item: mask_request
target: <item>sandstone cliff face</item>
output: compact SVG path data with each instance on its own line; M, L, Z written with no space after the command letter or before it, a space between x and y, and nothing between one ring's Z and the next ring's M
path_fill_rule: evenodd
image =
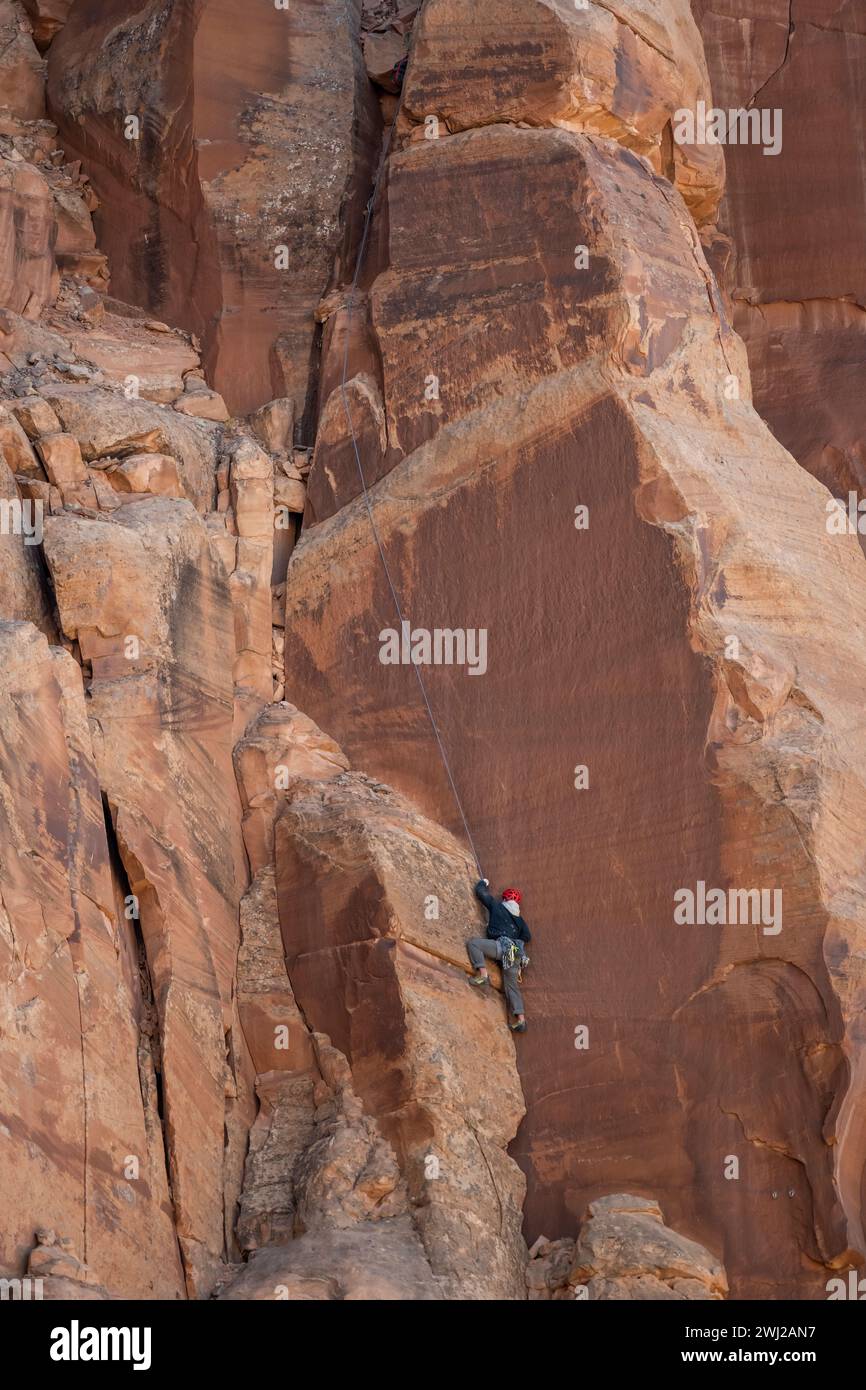
M245 809L244 834L255 876L241 908L243 938L238 970L240 1016L254 1060L261 1108L251 1137L239 1231L251 1261L221 1296L273 1298L278 1285L290 1288L292 1298L521 1298L526 1252L521 1233L524 1176L505 1152L524 1112L511 1039L502 1026L499 999L475 997L467 987L464 937L471 922L469 865L459 843L385 786L350 771L342 751L300 712L283 702L262 713L236 748L236 767Z
M692 109L710 94L704 56L688 7L679 0L637 0L581 6L565 0L493 0L481 10L469 0L428 0L419 17L411 67L408 72L402 112L410 125L437 116L451 133L501 121L601 133L646 156L654 168L671 176L699 221L710 220L716 208L724 180L724 160L719 146L679 146L672 139L671 118L678 109Z
M0 1150L4 1211L1 1261L4 1272L17 1274L34 1240L34 1225L57 1223L119 1297L180 1297L183 1281L160 1125L152 1026L134 919L127 917L119 866L110 851L79 668L70 655L52 646L29 622L0 623L2 655L2 873L2 1076L3 1141Z
M779 242L755 176L777 166L758 151L678 142L674 123L701 103L761 100L799 75L857 66L858 23L848 12L765 6L752 20L688 0L306 2L251 10L237 41L237 6L2 0L0 134L0 958L0 1274L44 1278L48 1298L672 1300L823 1295L827 1274L863 1255L864 749L860 726L864 559L853 535L828 535L825 486L857 476L856 406L845 367L858 333L849 239L821 264L798 203ZM519 881L535 936L526 988L530 1028L514 1048L500 991L469 990L464 938L483 929L463 827L412 670L383 659L396 616L382 553L412 630L451 645L422 675L478 850L491 879ZM774 366L777 340L792 361L819 345L804 405L824 382L840 408L808 437ZM679 895L705 887L771 914L689 925L674 913ZM356 258L385 125L393 129L359 268Z
M277 895L288 968L296 998L308 1022L326 1033L352 1061L355 1091L394 1149L426 1254L446 1297L511 1298L520 1295L525 1251L520 1233L524 1178L505 1150L524 1112L523 1101L499 1000L467 998L465 940L474 915L467 912L472 878L470 861L452 837L422 818L388 788L347 773L325 783L296 784L276 823Z
M862 1243L858 1189L863 1157L855 1110L861 976L847 964L862 934L863 880L855 806L863 805L862 756L852 703L863 658L854 601L863 572L852 538L827 538L824 491L795 466L750 409L748 371L686 209L667 182L609 137L564 130L541 102L530 130L514 129L512 69L504 96L493 85L456 126L477 122L483 128L405 143L388 161L385 265L369 292L368 330L380 354L389 455L370 461L373 515L405 610L416 629L487 630L488 670L476 680L461 668L431 668L427 681L484 863L526 886L546 942L531 989L534 1026L520 1051L528 1114L515 1150L528 1172L527 1233L566 1229L592 1196L614 1181L661 1197L675 1224L724 1254L735 1292L769 1294L812 1288L802 1260L831 1263ZM286 688L364 764L457 828L449 786L430 766L431 740L411 671L380 662L381 632L395 620L364 507L356 501L306 531L289 566ZM787 915L778 939L757 925L677 927L674 894L698 883L781 890ZM827 612L838 615L844 672L825 658ZM424 48L414 49L405 88L425 90ZM770 1101L761 1077L764 1065L780 1077ZM588 768L589 789L575 792L575 765ZM589 530L575 531L575 507L589 508ZM741 1179L725 1180L727 1155L739 1158ZM535 78L528 72L518 95L529 104ZM576 1048L575 1030L588 1027L589 1050ZM635 970L635 941L651 968ZM446 127L451 106L434 96ZM455 103L467 97L454 72Z
M113 264L117 292L199 335L209 378L235 410L249 411L274 396L291 395L301 415L307 397L316 303L324 291L344 235L354 229L378 114L362 68L358 39L360 1L250 6L238 35L238 7L229 0L182 6L138 0L80 0L49 52L49 107L67 147L85 161L103 206L96 223L101 245ZM232 54L232 80L224 80L226 55Z
M106 268L89 217L99 202L79 163L67 161L16 68L17 105L0 134L8 193L2 259L4 645L5 650L3 1156L13 1217L2 1253L4 1272L45 1280L48 1298L225 1297L522 1297L522 1174L505 1152L524 1110L508 1032L485 1044L501 1005L467 990L462 935L474 912L460 846L387 789L349 772L344 752L299 711L282 702L285 566L305 499L309 451L294 449L293 426L311 392L312 311L355 216L353 188L364 186L364 120L372 149L374 98L363 76L356 30L329 5L275 23L296 26L296 73L278 101L238 104L208 114L224 145L212 155L203 199L218 275L237 276L255 333L242 329L222 367L192 339L105 292ZM297 1003L287 966L327 909L332 886L300 866L293 836L323 811L323 850L347 862L342 889L356 899L373 890L375 939L387 947L424 936L415 879L425 865L444 900L436 950L420 945L385 972L372 1035L349 1036L343 1020L365 978L365 953L321 1009L309 952L304 950ZM259 314L281 309L217 229L242 223L263 179L282 191L249 232L252 246L287 206L294 225L292 284L278 328ZM116 116L110 64L88 83L69 55L90 60L97 16L79 10L59 47L60 13L38 9L35 35L63 80ZM113 77L145 81L142 45L192 38L191 14L101 12L108 52L125 55ZM326 66L333 117L317 148L297 149L291 121L309 127L311 94ZM206 368L259 405L247 430L205 380ZM214 7L196 18L194 68L207 73L221 18ZM253 40L249 81L265 85L276 51L273 18ZM467 1101L464 1078L473 1067L497 1071L497 1105ZM8 16L27 71L41 79L41 64L18 6ZM198 90L185 60L163 74L168 92ZM269 402L267 357L280 359L284 396ZM219 160L235 162L242 132L250 165L221 180ZM164 187L136 176L136 188L159 203ZM163 153L153 177L184 178ZM316 779L339 785L317 809ZM95 157L87 167L104 192L103 168ZM185 107L173 128L187 141ZM344 56L333 68L332 37Z
M246 878L231 757L232 703L231 669L217 655L230 646L232 619L228 582L209 550L207 531L188 502L154 498L121 508L110 522L59 514L46 521L45 548L64 634L78 643L82 661L90 667L88 691L100 783L108 805L131 892L137 897L160 1031L167 1138L179 1232L193 1292L207 1292L224 1245L224 1200L234 1201L240 1173L224 1173L224 1130L230 1123L244 1050L233 1036L232 986L237 951L238 899Z
M862 10L857 4L807 0L728 4L717 0L692 0L702 34L716 103L721 107L754 105L783 115L782 146L779 155L765 158L760 147L744 144L727 149L728 186L721 224L731 239L733 250L725 281L734 302L734 324L748 348L756 408L797 460L839 497L863 496L866 425L862 372L866 326L866 293L861 250L864 236L862 116L862 69L866 40Z

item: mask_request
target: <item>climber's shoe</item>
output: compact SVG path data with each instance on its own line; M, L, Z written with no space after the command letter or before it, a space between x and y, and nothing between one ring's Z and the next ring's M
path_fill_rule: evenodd
M489 976L486 974L481 976L471 975L468 978L471 985L478 987L486 986L490 984Z
M512 1032L517 1032L522 1033L526 1031L526 1023L525 1019L520 1021L515 1021L510 1023L509 1026Z

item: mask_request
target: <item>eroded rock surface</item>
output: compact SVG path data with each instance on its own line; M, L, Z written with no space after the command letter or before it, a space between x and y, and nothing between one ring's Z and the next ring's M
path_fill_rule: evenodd
M584 131L608 135L649 158L654 168L670 175L699 221L712 220L724 182L724 160L719 146L676 145L670 124L674 113L708 100L709 86L702 46L686 0L634 0L576 5L570 0L493 0L481 9L471 0L428 0L418 19L412 61L407 71L403 116L407 122L424 123L436 116L451 133L501 121Z
M531 1253L526 1277L530 1300L653 1301L703 1301L723 1298L727 1293L727 1281L722 1264L701 1246L666 1227L660 1207L650 1200L620 1193L590 1203L577 1240L537 1241Z
M524 1113L512 1048L498 998L479 998L468 988L464 940L475 919L466 858L455 841L388 788L349 771L341 749L295 708L281 703L257 718L235 752L245 816L244 833L255 878L241 905L242 943L238 966L239 1012L255 1063L260 1112L251 1135L239 1224L242 1247L252 1253L249 1266L220 1296L233 1298L326 1297L521 1298L525 1249L520 1233L523 1176L504 1150ZM303 1292L311 1279L323 1281L314 1296ZM463 1087L467 1067L475 1074L478 1086Z
M49 105L67 146L81 158L104 205L96 221L101 245L113 263L117 292L199 335L209 378L235 411L249 411L274 396L291 396L300 416L307 400L316 303L327 285L344 234L363 204L367 153L375 146L378 112L364 73L358 41L361 0L250 7L239 43L237 6L229 0L214 0L202 7L176 6L169 0L144 7L136 0L79 0L49 54ZM126 118L138 120L137 134L126 138ZM224 80L226 54L232 53L232 81Z

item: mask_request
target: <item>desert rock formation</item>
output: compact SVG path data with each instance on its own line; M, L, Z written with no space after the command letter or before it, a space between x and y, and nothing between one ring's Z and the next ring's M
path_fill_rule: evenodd
M526 884L546 945L531 987L534 1026L520 1052L528 1114L515 1150L528 1172L527 1235L573 1226L586 1202L614 1181L660 1199L673 1224L724 1255L734 1291L781 1294L810 1286L802 1258L820 1268L862 1245L859 1188L862 1154L851 1089L862 982L846 963L862 932L863 864L856 827L864 797L856 707L863 648L856 594L863 574L853 537L827 537L826 495L779 446L750 407L747 365L685 206L664 178L617 140L564 127L540 106L532 129L514 128L513 92L480 84L479 127L449 135L444 97L438 139L411 139L392 155L382 216L388 238L377 276L357 308L358 361L380 358L389 450L381 460L366 443L374 518L406 613L418 630L488 630L488 670L481 679L448 665L431 669L427 683L485 864ZM457 829L458 821L445 775L430 772L431 739L410 671L380 662L381 633L395 618L364 508L357 500L306 530L290 564L286 634L287 689L364 765ZM756 925L677 928L674 893L697 882L782 891L788 916L778 940ZM759 1058L784 1078L771 1102L757 1074ZM738 1183L723 1176L728 1154L744 1168ZM589 790L575 793L575 765L588 768ZM588 507L589 529L576 531L576 507ZM587 1027L589 1049L575 1048L575 1029ZM635 939L650 967L636 973Z
M249 9L164 0L0 0L0 1215L0 1277L43 1281L48 1299L392 1300L822 1298L828 1275L863 1259L864 923L864 558L855 536L827 530L829 494L859 487L857 207L824 258L788 173L819 158L797 138L818 73L860 82L858 22L847 6L767 4L743 21L720 0L513 0L318 0ZM483 929L473 850L496 885L518 881L534 933L526 1035L512 1038L496 969L490 991L469 990L464 938ZM681 113L759 99L785 105L786 140L780 157L675 138ZM442 761L411 661L386 659L403 619L435 656L422 678L449 766ZM683 920L676 903L713 893L725 900L725 919ZM826 186L846 187L860 152L841 138Z

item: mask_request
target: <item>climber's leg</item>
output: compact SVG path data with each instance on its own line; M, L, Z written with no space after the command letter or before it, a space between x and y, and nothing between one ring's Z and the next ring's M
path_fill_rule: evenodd
M475 937L467 941L467 949L470 961L477 974L470 979L472 983L479 984L486 983L488 979L485 963L485 959L499 959L500 949L498 941L487 938Z
M506 996L511 1013L520 1021L524 1018L524 1002L518 982L519 967L515 966L511 969L503 970L503 982Z

